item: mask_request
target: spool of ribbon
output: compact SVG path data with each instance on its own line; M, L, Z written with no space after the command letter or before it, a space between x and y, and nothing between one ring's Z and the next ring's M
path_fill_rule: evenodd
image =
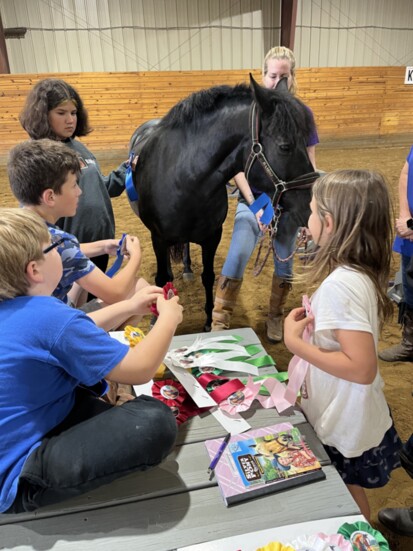
M168 300L174 296L178 296L178 292L177 290L174 286L172 282L167 282L163 288L164 299ZM152 304L150 310L157 318L159 315L159 313L156 307L156 304Z
M390 551L389 543L380 532L371 527L371 525L363 521L359 521L354 523L345 523L338 529L338 533L344 536L351 544L354 551L358 551L362 549L366 551Z
M106 275L111 278L118 272L123 262L123 260L124 256L122 252L123 244L127 234L125 233L124 233L118 244L117 255L116 259L112 266L106 271Z

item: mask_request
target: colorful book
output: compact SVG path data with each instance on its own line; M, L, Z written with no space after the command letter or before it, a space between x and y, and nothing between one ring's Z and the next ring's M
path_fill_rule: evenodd
M298 428L288 423L284 423L267 427L248 431L244 433L232 436L214 471L224 501L227 506L263 495L325 479L325 475L318 460L304 440ZM205 441L205 446L212 461L224 439L220 438Z

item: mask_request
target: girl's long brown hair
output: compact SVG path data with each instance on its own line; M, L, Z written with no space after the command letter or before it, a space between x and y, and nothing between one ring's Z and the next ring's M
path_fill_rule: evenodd
M324 226L326 213L331 215L333 222L333 231L327 243L319 248L314 258L305 269L305 280L319 282L339 266L346 266L367 275L374 284L378 300L378 313L382 322L391 316L393 309L387 293L391 262L393 233L392 226L392 207L387 182L382 174L368 170L337 170L318 179L313 186L313 194L322 226Z

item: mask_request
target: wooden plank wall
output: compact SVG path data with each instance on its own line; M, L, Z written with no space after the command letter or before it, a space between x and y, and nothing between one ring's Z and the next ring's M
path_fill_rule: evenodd
M135 128L146 120L163 116L175 103L193 91L218 84L234 84L247 81L248 72L238 71L87 73L31 74L0 75L0 154L6 155L11 146L28 137L19 124L18 116L28 92L35 82L46 77L62 78L77 88L87 108L94 131L84 139L92 151L101 150L126 149L129 139ZM347 67L334 68L298 69L297 76L300 96L314 111L321 141L372 138L412 134L413 130L413 86L404 85L404 67ZM253 71L255 78L260 81L260 71Z

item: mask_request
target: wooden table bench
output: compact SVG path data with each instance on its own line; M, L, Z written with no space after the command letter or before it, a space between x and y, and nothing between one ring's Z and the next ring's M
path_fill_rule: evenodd
M273 409L255 408L243 414L253 428L289 421L298 426L322 464L326 475L325 480L228 507L224 506L217 483L206 474L209 462L204 443L206 439L220 437L226 432L211 414L194 417L180 427L177 446L161 465L149 471L130 475L78 498L66 501L58 506L42 508L35 512L16 515L0 515L0 548L19 551L32 549L81 550L169 550L274 527L322 519L361 514L310 426L298 408L291 408L280 415ZM250 329L234 329L230 333L243 336L242 344L260 344L257 335ZM174 337L172 348L177 348L192 342L197 334ZM264 368L259 371L272 371L274 367Z

